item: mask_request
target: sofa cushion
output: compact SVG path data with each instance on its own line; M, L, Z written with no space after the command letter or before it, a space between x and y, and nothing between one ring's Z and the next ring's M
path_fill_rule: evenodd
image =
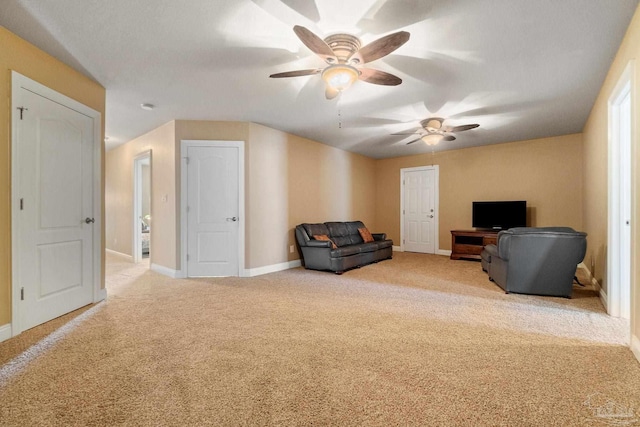
M310 238L314 235L325 235L329 236L330 234L328 229L326 225L322 223L314 224L304 223L302 225L307 234Z
M385 248L392 247L393 245L393 241L388 239L384 239L386 240L376 241L375 242L378 246L379 249L383 249Z
M338 247L338 248L331 251L330 256L333 258L343 257L346 256L355 255L360 253L360 250L359 245L350 245L348 246L342 247Z
M324 241L328 241L331 242L331 247L336 250L337 246L327 235L314 235L312 236L314 240Z
M366 227L362 227L364 228L359 228L358 231L364 242L365 243L369 243L374 241L374 238Z
M326 224L330 232L329 236L335 241L338 247L363 243L363 239L357 229L365 227L361 221L350 221L348 222L327 222Z
M350 232L349 228L345 222L327 222L325 224L329 231L329 236L335 243L339 247L347 246L352 244L352 240L350 237Z
M376 252L379 248L378 243L376 242L372 242L368 243L364 243L354 246L358 247L361 253L372 252Z
M349 233L349 237L352 244L359 244L364 242L358 230L360 228L366 228L364 224L360 221L353 221L349 222L346 222Z

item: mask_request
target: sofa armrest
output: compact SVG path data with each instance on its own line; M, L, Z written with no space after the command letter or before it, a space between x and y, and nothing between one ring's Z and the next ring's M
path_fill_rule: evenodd
M309 240L306 245L308 247L327 248L331 248L331 241L315 240Z
M483 251L488 255L488 259L490 262L493 257L499 258L497 245L493 244L489 244L489 245L484 246Z
M511 249L511 239L513 238L513 234L512 229L508 230L504 230L499 232L497 238L497 256L503 260L508 261Z
M381 241L386 240L386 233L372 233L372 237L373 237L375 241Z

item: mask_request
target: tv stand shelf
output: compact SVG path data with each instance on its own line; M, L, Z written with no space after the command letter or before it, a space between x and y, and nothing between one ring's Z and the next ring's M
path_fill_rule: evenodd
M451 230L452 240L452 252L450 258L454 260L463 259L481 259L480 255L484 246L491 244L496 244L498 231L486 230Z

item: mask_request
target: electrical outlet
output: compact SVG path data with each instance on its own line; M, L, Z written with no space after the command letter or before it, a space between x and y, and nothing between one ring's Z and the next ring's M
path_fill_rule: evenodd
M294 245L290 245L289 249L290 251L290 253L294 253Z

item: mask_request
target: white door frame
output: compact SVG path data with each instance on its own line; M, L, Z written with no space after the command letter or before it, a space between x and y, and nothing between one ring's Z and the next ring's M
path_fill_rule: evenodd
M11 113L12 117L11 140L12 157L11 190L11 215L12 238L11 246L12 284L12 337L20 334L23 330L20 321L20 302L19 261L20 254L18 237L20 228L19 202L20 186L18 167L18 123L20 115L18 111L21 89L25 89L89 117L93 120L94 142L93 173L93 216L95 220L93 230L93 303L106 299L106 289L101 289L102 253L101 231L102 227L102 204L101 179L102 151L101 128L101 113L12 70L11 76L12 82L12 90Z
M434 171L434 185L435 189L434 194L435 201L434 206L434 250L435 254L443 255L439 246L439 165L432 165L430 166L425 166L406 168L401 168L400 173L401 173L400 180L400 194L401 198L400 203L400 229L401 233L400 238L400 251L404 252L404 238L405 234L404 229L405 216L404 211L404 187L405 173L417 171L432 170ZM444 255L448 255L445 252Z
M238 205L239 218L238 245L238 277L249 277L245 268L245 172L244 141L199 140L181 140L181 147L180 151L181 161L181 181L180 186L181 190L180 215L181 230L180 249L181 269L180 267L179 277L188 277L187 250L187 238L188 234L187 213L187 151L190 146L205 147L235 147L239 149L238 164Z
M139 263L142 258L142 249L141 236L142 228L140 219L142 215L142 166L148 160L149 165L151 168L152 154L151 150L147 150L134 157L133 166L133 232L132 241L133 263Z
M629 94L631 107L631 137L629 143L632 150L635 132L634 119L635 115L633 94L635 85L634 79L635 71L634 60L628 62L608 101L608 237L607 266L607 310L610 315L616 317L620 316L622 303L631 304L632 299L631 288L628 293L630 300L626 302L621 301L623 296L620 271L623 267L631 272L632 262L630 248L628 254L621 254L621 232L626 229L632 234L633 221L629 228L622 223L620 206L621 194L621 178L619 173L621 164L619 126L619 107L623 99ZM633 219L633 206L635 206L635 199L632 176L628 176L631 201L631 214L629 220ZM630 151L632 155L628 161L632 161L634 152ZM629 312L633 316L633 306ZM632 280L630 274L629 287Z

